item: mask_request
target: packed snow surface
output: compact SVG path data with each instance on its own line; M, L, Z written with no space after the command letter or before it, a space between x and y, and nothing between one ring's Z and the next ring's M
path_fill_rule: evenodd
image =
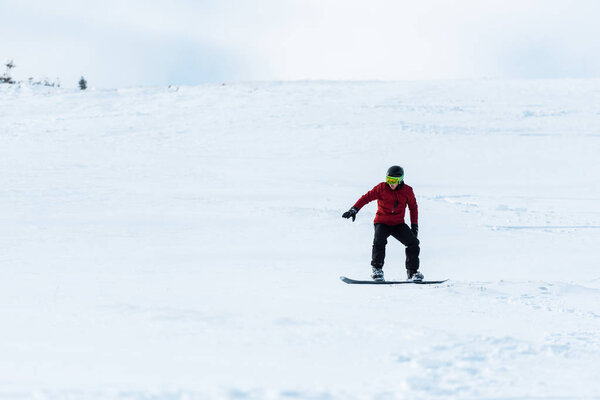
M600 397L600 81L596 80L247 83L190 87L82 91L0 86L0 399L167 399L396 399L491 398L584 399ZM422 271L427 279L451 279L442 285L357 286L341 283L339 275L368 280L375 203L363 207L354 223L340 217L359 197L383 180L388 166L400 164L418 199ZM390 238L384 270L388 279L404 279L404 248Z

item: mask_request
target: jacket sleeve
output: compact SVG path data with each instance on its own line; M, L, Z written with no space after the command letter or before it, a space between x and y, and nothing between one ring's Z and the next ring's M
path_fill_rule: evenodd
M418 224L418 207L414 193L412 189L411 189L409 194L407 203L409 208L411 224Z
M377 185L371 190L365 194L355 203L353 207L354 207L358 210L359 210L367 204L379 198L379 185Z

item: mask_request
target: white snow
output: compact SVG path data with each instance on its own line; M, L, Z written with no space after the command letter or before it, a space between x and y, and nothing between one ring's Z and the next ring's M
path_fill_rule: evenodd
M169 399L511 399L520 398L587 399L600 397L600 166L600 80L501 81L247 83L174 88L140 88L86 91L0 86L0 399ZM427 279L451 279L440 286L355 286L343 284L337 277L368 278L375 203L363 208L354 223L340 217L363 194L383 179L387 167L400 163L420 205L421 270ZM403 246L391 239L384 269L389 280L405 278Z

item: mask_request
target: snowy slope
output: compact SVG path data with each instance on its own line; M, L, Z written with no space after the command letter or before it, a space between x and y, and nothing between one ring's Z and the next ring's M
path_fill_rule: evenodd
M599 398L600 349L600 80L560 80L548 81L327 82L253 83L178 88L139 88L85 92L0 86L0 399L276 399ZM337 277L368 278L375 203L364 207L354 224L340 217L360 196L379 182L391 164L402 164L419 203L423 274L430 279L451 278L441 286L349 286ZM387 278L403 278L404 253L399 243L390 241L385 269Z

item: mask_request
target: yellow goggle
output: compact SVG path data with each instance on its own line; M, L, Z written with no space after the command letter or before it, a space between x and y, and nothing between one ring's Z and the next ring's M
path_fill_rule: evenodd
M386 183L391 184L397 184L401 181L403 180L403 175L402 177L398 177L386 176Z

